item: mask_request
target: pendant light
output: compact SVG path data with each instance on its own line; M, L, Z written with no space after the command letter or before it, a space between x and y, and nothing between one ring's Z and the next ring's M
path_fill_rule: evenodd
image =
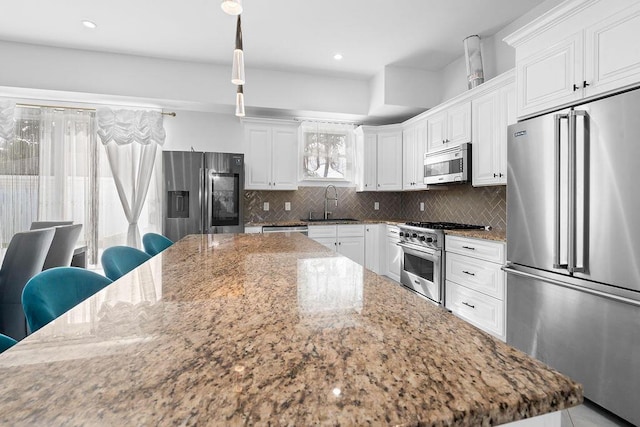
M235 115L239 117L244 117L245 115L244 95L243 92L243 85L238 85L237 87L236 102L236 110Z
M235 49L233 54L232 77L232 83L238 85L243 85L245 82L244 61L242 39L241 18L239 14L237 18L236 38Z
M242 13L243 9L242 4L242 0L222 0L221 7L224 12L230 15L238 15Z

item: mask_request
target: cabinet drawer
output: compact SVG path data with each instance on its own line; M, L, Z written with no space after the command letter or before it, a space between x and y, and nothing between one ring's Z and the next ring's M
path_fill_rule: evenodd
M364 230L365 227L364 224L350 224L348 225L337 225L337 235L340 239L340 237L363 237L365 233Z
M447 251L446 256L446 277L447 279L500 300L504 300L504 273L501 269L501 265L474 258L453 253Z
M503 264L505 261L505 246L503 242L499 242L480 239L473 239L447 235L445 238L445 250L448 252L452 252L481 259L492 262Z
M467 288L447 280L446 283L446 307L459 317L504 341L505 337L504 306L504 302Z
M396 238L399 239L399 227L394 225L387 225L387 236L392 238Z
M312 226L308 226L308 237L313 239L318 238L333 238L335 241L336 233L336 225L314 225Z

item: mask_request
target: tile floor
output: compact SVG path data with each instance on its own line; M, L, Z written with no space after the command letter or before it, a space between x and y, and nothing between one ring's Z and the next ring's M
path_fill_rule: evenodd
M562 427L633 427L633 425L623 420L595 404L585 399L584 404L562 411Z

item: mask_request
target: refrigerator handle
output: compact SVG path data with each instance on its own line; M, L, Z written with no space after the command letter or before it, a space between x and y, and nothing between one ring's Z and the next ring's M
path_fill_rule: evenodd
M640 307L640 301L609 293L606 293L598 290L575 285L565 282L542 276L540 276L516 269L509 265L506 265L500 268L507 274L511 274L552 284L597 296L624 303Z
M211 186L210 169L206 168L203 168L203 195L202 202L203 200L202 213L202 223L203 233L207 234L210 228L211 190Z
M553 263L553 267L559 269L563 269L567 268L567 264L561 264L560 256L561 250L561 239L560 235L561 231L561 156L561 120L570 118L568 114L555 114L554 119L554 191L554 242Z
M584 272L584 264L578 267L577 260L577 226L578 222L577 215L577 146L576 119L579 115L587 117L586 112L581 110L572 110L569 115L569 158L568 173L569 177L568 200L568 251L567 255L568 261L568 270L570 273L579 272Z

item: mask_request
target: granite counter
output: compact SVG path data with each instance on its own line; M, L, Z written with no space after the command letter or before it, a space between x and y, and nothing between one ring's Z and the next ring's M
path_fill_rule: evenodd
M385 425L468 426L493 425L549 413L581 403L581 386L523 353L495 339L409 291L297 233L188 236L0 356L3 391L0 400L0 425Z

